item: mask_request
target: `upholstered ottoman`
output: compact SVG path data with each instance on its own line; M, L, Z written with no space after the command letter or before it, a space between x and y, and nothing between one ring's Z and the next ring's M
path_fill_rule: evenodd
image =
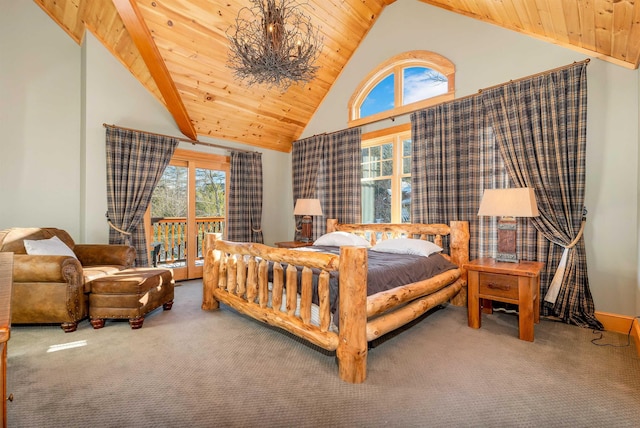
M94 329L102 328L106 319L128 319L132 329L141 328L146 314L162 305L164 310L170 310L172 306L174 297L174 284L173 271L169 269L157 268L130 268L95 280L90 283L89 306L89 315L91 324Z

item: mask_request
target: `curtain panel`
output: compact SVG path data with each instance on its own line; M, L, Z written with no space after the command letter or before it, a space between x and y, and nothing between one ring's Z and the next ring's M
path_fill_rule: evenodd
M226 231L228 240L240 242L250 242L263 243L262 220L263 194L263 179L262 154L257 152L241 152L231 151L229 205Z
M595 317L594 306L588 283L586 252L583 238L577 241L577 245L567 248L581 232L584 211L586 158L587 79L587 64L583 62L572 66L486 90L482 94L483 104L496 135L496 141L510 177L516 187L530 187L535 190L540 216L530 220L541 235L539 241L526 241L526 251L531 254L537 252L537 260L545 261L547 274L541 292L545 299L544 315L552 314L571 324L601 329L602 325ZM551 274L557 278L549 281Z
M178 139L155 134L150 134L114 127L107 127L106 134L107 201L108 205L107 217L110 225L109 244L129 244L136 248L136 266L149 266L148 253L143 218L151 200L152 194L165 169L169 162L178 143Z
M492 132L486 125L482 109L482 102L480 96L473 96L438 105L421 111L414 112L411 116L412 132L412 221L419 223L447 223L454 220L469 221L471 237L470 248L470 258L481 257L489 252L493 243L490 238L494 226L490 223L480 222L477 213L484 188L493 187L497 182L503 185L506 179L504 166L496 150ZM442 243L448 247L448 239Z
M584 241L580 238L571 249L564 249L579 236L583 216L586 146L586 62L524 79L485 90L480 94L442 104L412 114L412 222L447 222L453 220L467 220L470 224L470 258L495 257L497 218L476 216L484 188L532 187L535 191L541 216L532 220L518 218L518 253L522 259L543 261L546 265L541 277L541 296L547 295L552 284L559 284L555 304L546 302L541 308L542 315L554 315L568 323L586 327L603 328L594 315L593 303L588 284Z
M293 196L294 208L297 199L318 199L317 192L318 172L321 166L324 143L326 134L322 134L299 140L294 142L292 146L292 172ZM296 225L295 240L300 239L299 234L301 227L301 216L297 216L296 221ZM319 224L323 221L314 221L313 237L320 236L320 228Z
M360 223L361 217L361 128L352 128L325 135L324 151L321 166L318 175L318 196L322 205L324 218L336 218L342 223ZM326 222L322 222L318 231L322 235L326 230Z
M292 152L292 173L294 205L296 200L300 198L316 198L320 200L324 218L315 220L313 226L313 237L317 238L326 232L326 218L335 218L344 223L360 223L361 202L360 197L361 162L361 128L353 128L332 133L319 135L300 140L294 142ZM298 230L300 220L298 219L295 224Z

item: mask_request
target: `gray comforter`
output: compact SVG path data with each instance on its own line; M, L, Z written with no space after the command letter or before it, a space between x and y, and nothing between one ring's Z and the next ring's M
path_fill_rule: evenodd
M451 263L440 254L433 254L429 257L379 252L368 250L368 274L367 295L371 295L379 292L422 280L427 279L443 272L458 268L455 264ZM331 312L335 314L338 309L338 301L339 289L338 272L331 272L330 293ZM320 246L308 247L309 251L318 251L335 254L339 254L339 247ZM314 278L313 287L313 302L317 304L317 282ZM334 315L334 322L338 325L338 317Z

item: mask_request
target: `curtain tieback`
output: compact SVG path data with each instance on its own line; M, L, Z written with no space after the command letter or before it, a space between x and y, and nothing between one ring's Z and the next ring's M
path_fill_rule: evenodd
M569 245L564 247L566 249L570 249L574 247L580 239L582 237L584 230L586 222L586 220L583 220L581 224L581 226L575 238Z
M132 234L121 229L116 226L109 220L107 220L109 226L120 233L125 234L123 235L131 236Z
M253 232L258 233L262 232L262 228L261 227L256 229L252 227L251 229Z
M577 235L571 243L564 247L564 250L560 262L552 280L549 288L544 298L545 301L550 303L555 304L557 297L559 293L566 266L566 262L569 250L575 246L581 238L583 234L586 222L586 220L583 220Z

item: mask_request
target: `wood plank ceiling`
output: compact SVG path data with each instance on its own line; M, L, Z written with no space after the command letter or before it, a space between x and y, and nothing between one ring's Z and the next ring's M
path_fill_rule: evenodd
M324 47L318 62L320 68L314 80L305 86L292 86L285 92L260 86L248 87L236 79L227 67L228 43L225 33L233 23L240 9L251 2L245 0L33 0L78 43L82 43L85 28L89 29L104 45L170 112L184 135L194 140L201 136L240 142L253 146L287 152L300 135L345 65L384 8L396 0L309 0L305 10L319 27L324 40ZM572 49L632 69L638 68L640 58L640 0L418 0L424 3L477 19Z

